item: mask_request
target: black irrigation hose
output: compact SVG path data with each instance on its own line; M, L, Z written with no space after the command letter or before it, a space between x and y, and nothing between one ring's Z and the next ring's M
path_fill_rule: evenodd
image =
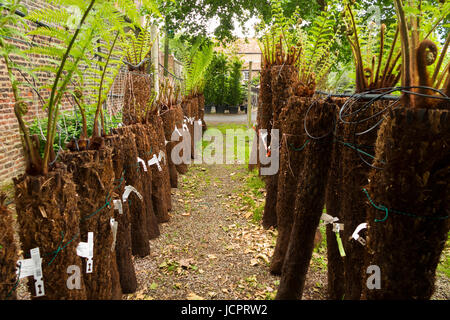
M450 101L450 98L440 90L431 87L423 86L410 86L406 87L400 87L382 88L354 94L333 94L320 91L316 91L317 94L322 95L326 95L328 100L331 97L349 98L344 104L339 111L339 120L335 119L333 125L333 129L325 135L318 137L313 136L308 130L307 125L307 116L318 100L314 100L306 111L304 122L304 128L307 135L314 140L320 140L325 138L332 134L336 137L336 127L337 121L341 121L344 124L353 124L358 126L371 120L378 118L388 111L398 108L398 104L400 103L402 96L391 95L395 92L401 92L404 94L411 94L423 97L438 99L446 101ZM360 115L372 106L376 102L381 100L394 101L385 108L368 117L361 117L357 120L349 121L347 118ZM361 136L374 130L381 125L385 118L381 117L376 123L366 130L359 132L354 132L353 137L353 142L356 142L357 136ZM411 89L423 89L430 90L439 94L440 95L429 95L411 91ZM370 162L365 159L361 152L357 152L361 160L367 165L375 169L380 170L384 169L375 166ZM346 113L354 104L361 100L367 101L359 109Z
M353 115L358 114L360 111L369 107L375 102L380 100L394 92L398 92L399 91L406 94L411 94L424 97L443 100L450 101L450 98L441 91L437 89L431 87L423 86L410 86L408 87L401 87L385 88L373 90L362 93L358 93L353 95L348 98L350 98L344 105L341 109L339 114L339 118L343 123L348 124L356 124L364 122L373 118L385 112L390 106L370 117L356 122L346 121L342 117L349 117ZM344 114L347 107L351 102L355 102L365 97L371 97L371 100L367 102L359 109L353 112L348 114ZM409 89L425 89L433 91L441 95L442 96L436 96L430 95L409 91ZM399 96L394 99L389 98L389 100L395 100L394 105L402 98ZM373 93L379 91L386 91L380 94L374 95ZM351 100L356 98L356 101Z
M308 115L312 108L319 100L320 99L315 99L310 105L307 110L305 114L304 121L304 128L305 132L311 139L316 140L321 140L327 137L335 131L336 124L336 120L333 121L332 129L329 132L322 136L318 137L311 135L307 128L307 121ZM328 98L332 95L328 95L327 100Z
M160 68L161 66L164 70L165 71L169 74L174 78L177 80L182 81L184 81L184 79L178 77L172 73L167 69L160 63L159 62Z

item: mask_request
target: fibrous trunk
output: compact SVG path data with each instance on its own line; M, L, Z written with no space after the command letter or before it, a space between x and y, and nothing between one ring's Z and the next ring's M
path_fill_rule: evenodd
M158 173L162 174L163 190L164 193L166 206L168 211L172 211L171 189L169 168L168 161L169 156L167 152L166 146L166 142L164 130L164 126L162 118L158 115L157 115L150 118L150 123L154 129L156 133L159 150L159 154L161 157L160 165L162 169L162 171ZM168 222L170 219L167 213L167 215L160 218L158 216L158 222L163 223Z
M314 246L315 235L324 208L325 196L333 140L332 133L335 111L335 105L322 101L317 103L307 116L306 124L309 132L315 137L324 137L321 139L312 141L305 148L305 156L299 179L293 224L288 248L283 265L280 285L276 299L296 299L301 297Z
M277 241L270 269L273 274L281 274L282 267L284 259L289 242L293 221L298 180L298 176L301 170L303 162L305 147L308 141L303 122L306 110L309 106L312 100L307 98L302 98L294 96L290 99L287 107L281 113L283 135L280 139L282 143L280 154L280 166L278 184L277 207L276 205L278 233Z
M125 81L124 104L122 114L123 122L125 125L129 125L134 124L142 120L146 112L149 103L151 99L151 85L152 85L150 76L148 74L137 72L128 72Z
M258 149L260 148L264 148L264 146L260 145L260 130L267 130L267 144L270 145L270 134L272 126L272 116L273 112L272 107L272 98L271 75L271 68L264 68L261 72L259 97L258 101L257 124L256 130L258 138L257 141L257 146L256 155L257 163L256 165L259 170L261 166ZM252 165L249 165L249 169L252 170Z
M135 292L137 288L137 280L132 255L131 226L131 218L128 203L122 201L122 197L125 191L126 184L125 177L125 162L127 146L125 144L126 138L120 135L114 135L105 139L105 143L112 148L112 158L115 176L113 199L121 203L121 210L115 210L114 217L118 223L118 227L115 246L116 257L122 292L126 294Z
M184 113L185 103L181 104L183 105L176 105L174 108L175 112L175 116L174 114L176 128L180 131L181 135L183 133ZM175 166L179 174L186 174L188 170L188 164L186 163L182 163ZM179 141L175 144L179 144L183 142L184 137L179 137ZM179 155L180 158L183 158L183 153L182 151Z
M175 118L175 109L171 108L161 113L161 117L163 121L165 140L167 141L166 150L170 180L170 184L172 188L178 188L178 173L175 165L172 160L171 154L174 146L177 142L171 141L173 132L175 131L175 127L176 123Z
M155 190L153 186L155 185L157 177L154 176L154 170L148 166L148 162L152 157L153 150L152 149L153 143L149 142L156 137L150 137L145 125L141 124L136 124L130 127L135 136L136 140L136 145L139 157L143 162L137 163L139 168L139 179L141 180L142 192L143 190L142 197L143 195L145 205L146 223L148 239L156 239L160 234L157 216L157 206L154 202L156 198L156 193L162 190Z
M169 220L168 215L167 196L165 191L164 178L161 163L159 166L155 164L148 166L148 172L152 177L150 185L151 189L151 197L154 215L156 219L156 223L165 222ZM146 124L144 125L140 125L136 129L135 133L141 132L140 133L146 141L146 145L144 157L147 164L154 156L158 157L160 151L157 134L154 127L150 124ZM159 230L157 236L160 235ZM149 238L153 240L153 237Z
M331 216L339 219L337 223L343 223L343 216L341 203L343 194L342 188L344 183L342 173L343 167L345 164L342 160L342 153L343 145L335 141L333 145L329 174L325 197L326 209L326 213ZM335 232L333 230L333 224L327 224L326 229L327 251L327 277L328 285L327 289L328 295L328 299L333 300L341 300L344 296L344 288L345 284L344 273L344 262L339 250ZM341 121L337 120L334 134L336 138L342 136L344 126ZM338 119L339 112L344 102L342 99L333 99L336 105L335 112L335 118Z
M373 164L383 170L372 170L369 176L370 182L367 189L369 200L367 215L368 229L365 269L376 264L381 270L381 288L377 289L364 286L363 299L429 299L434 292L435 271L450 228L449 210L450 190L449 186L450 176L450 150L447 145L450 140L450 116L448 110L434 110L398 108L391 113L381 126L376 144L376 158ZM364 283L371 282L371 274L365 274Z
M139 155L136 144L136 137L133 132L131 126L116 128L114 132L123 137L124 166L124 178L126 186L135 188L142 198L138 196L135 192L131 192L126 202L130 212L131 234L131 240L132 254L136 256L143 257L150 255L149 237L147 229L147 202L146 202L144 185L145 177L143 180L142 175L144 172L143 168L138 163L138 159Z
M205 98L203 94L200 94L198 97L198 118L201 120L202 124L202 132L204 132L207 130L207 126L204 118L205 110Z
M70 275L66 272L68 267L74 265L81 269L81 284L85 276L82 258L77 255L77 246L80 241L80 211L78 207L78 200L80 196L77 193L72 174L66 171L66 167L62 166L43 176L34 176L24 175L14 180L15 188L15 200L21 246L25 259L30 259L30 249L39 248L42 261L42 267L45 296L41 299L58 300L86 300L86 293L88 288L82 285L80 290L69 290L66 283ZM33 277L29 277L28 287L33 297L36 297L35 284ZM57 253L59 246L67 246Z
M84 274L87 299L92 300L121 299L120 280L117 268L116 256L112 249L113 241L113 234L110 222L114 215L112 203L115 176L112 161L112 152L110 148L105 147L99 150L93 150L78 152L63 152L60 157L62 162L67 165L68 171L72 173L78 196L77 201L80 212L80 241L88 242L88 232L94 232L93 272ZM87 259L84 259L82 270L86 270Z
M279 118L283 108L287 106L288 100L292 93L292 87L296 81L298 72L295 66L274 66L271 70L272 102L273 112L272 118L272 129L279 130L280 143L282 144L282 134L281 126L282 122L280 118ZM276 211L278 187L278 172L277 174L266 177L266 190L267 188L265 207L263 217L263 227L268 228L277 226L277 220Z
M346 254L344 258L345 289L344 296L345 300L360 300L362 289L363 268L364 264L362 257L364 256L365 248L362 244L351 238L353 233L358 226L366 221L366 216L364 208L367 199L362 191L368 182L368 175L371 168L370 165L373 159L369 157L374 155L375 144L377 137L378 127L362 135L357 133L363 132L374 126L379 121L379 117L373 116L380 111L383 106L378 103L372 104L370 108L364 108L365 103L355 103L348 111L356 114L346 118L346 121L354 123L345 125L342 136L337 137L337 143L343 145L342 152L342 160L344 165L342 171L342 176L346 182L341 185L342 191L341 203L342 207L342 223L344 223L343 238L345 241L343 243ZM371 120L363 121L362 120L373 117Z

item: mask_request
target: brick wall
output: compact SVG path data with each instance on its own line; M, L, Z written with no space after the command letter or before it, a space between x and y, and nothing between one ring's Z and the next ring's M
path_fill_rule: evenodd
M24 172L24 161L18 126L13 107L14 101L12 90L3 60L0 58L0 186L4 184L10 183L12 178L16 177ZM117 77L106 103L107 110L106 121L108 121L108 116L121 112L123 104L124 88L127 77L127 68L124 67ZM38 119L46 118L46 110L44 110L38 95L32 90L28 88L22 88L22 95L26 95L32 102L28 107L29 110L24 120L31 124ZM26 64L30 67L48 64L48 59L44 56L33 56L29 55L30 62L27 62L16 57L11 58L17 63ZM30 10L41 9L49 5L45 2L40 0L36 1L24 0L21 2ZM75 106L72 98L68 96L63 99L61 111L66 111L73 110ZM169 62L169 70L179 76L181 76L181 69L171 55ZM48 82L53 79L52 75L47 73L37 73L39 83ZM51 44L56 43L53 39L36 37L32 40L37 44ZM6 41L14 44L24 50L29 49L28 44L17 41L6 39ZM30 28L35 28L36 24L29 23ZM17 77L22 80L21 75L17 73ZM40 92L43 97L46 98L44 93ZM84 68L81 64L80 69Z
M0 58L0 185L10 183L12 178L21 174L24 170L24 161L18 126L13 107L14 105L14 99L4 61ZM32 124L37 118L41 119L46 117L46 113L38 96L34 91L26 87L21 88L22 95L28 98L31 102L28 107L28 113L24 118L27 123ZM15 62L32 68L39 65L44 65L48 63L48 58L41 55L28 55L29 62L17 57L10 57ZM21 2L26 6L29 11L51 6L43 1L35 1L25 0ZM46 37L35 37L31 40L37 45L42 44L56 44L56 41ZM41 72L36 74L37 78L40 83L47 83L52 80L52 74ZM24 50L30 49L30 45L26 43L12 39L3 39L7 42L11 43ZM63 99L61 110L65 111L73 108L68 99ZM24 78L17 72L16 77L23 82ZM29 22L28 25L31 28L36 28L35 23ZM41 96L45 99L49 92L46 93L40 92ZM31 77L24 75L30 81Z

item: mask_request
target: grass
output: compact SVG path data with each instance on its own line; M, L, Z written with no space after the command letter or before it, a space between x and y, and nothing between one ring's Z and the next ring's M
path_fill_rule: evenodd
M245 179L243 190L246 195L242 197L244 204L249 206L251 211L253 212L252 220L255 224L259 224L262 219L265 204L264 199L265 201L264 195L262 191L265 187L265 183L259 176L257 170L253 170L255 171L250 172Z
M441 257L440 262L437 268L437 271L445 276L450 279L450 234L449 232L446 245L441 255Z
M253 141L253 137L254 133L252 129L249 131L246 125L238 124L218 124L218 125L210 127L206 133L205 133L207 137L208 133L213 136L220 132L223 138L223 155L224 161L231 162L240 161L241 164L248 164L249 159L251 150L251 144ZM203 140L201 143L204 151L207 150L213 156L216 154L215 145L212 141ZM236 133L235 139L233 145L229 145L226 140L227 131L231 131L230 130ZM227 153L234 155L234 159L227 159ZM244 144L238 144L238 141L244 141Z
M230 178L234 181L240 180L243 181L243 187L238 190L233 190L233 193L239 193L243 206L247 206L252 213L252 223L259 224L262 219L264 208L264 195L262 191L265 189L265 182L259 177L257 169L251 172L239 172ZM247 136L248 130L246 125L238 124L218 124L209 128L211 133L218 130L225 137L228 130L232 130L237 133L237 139L235 138L234 144L231 146L226 144L226 139L223 141L224 160L228 160L230 159L225 159L227 150L235 155L234 161L239 160L237 156L245 154L245 162L240 164L246 166L248 165L253 139L253 130ZM202 143L203 148L210 146L213 142L203 140ZM233 171L236 165L234 164L226 164L227 168ZM237 141L245 141L245 145L238 145ZM215 179L214 182L220 182ZM208 185L211 181L207 181Z
M11 182L5 183L4 182L1 186L0 184L0 193L5 193L7 197L7 200L13 199L14 197L14 185L12 181Z

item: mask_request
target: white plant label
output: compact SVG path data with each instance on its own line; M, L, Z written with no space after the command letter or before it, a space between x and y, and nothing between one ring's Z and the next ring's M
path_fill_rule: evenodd
M164 152L165 151L160 150L159 156L158 157L158 161L161 163L166 164L166 156ZM165 161L162 161L163 160Z
M355 230L352 235L352 238L360 243L364 246L366 245L366 243L365 239L362 238L359 234L363 229L367 229L367 223L363 223L359 225L358 226Z
M126 186L125 189L124 193L122 197L122 201L125 202L127 201L129 196L130 196L131 192L134 192L139 198L142 202L143 198L142 195L132 186Z
M156 164L158 168L159 171L162 171L162 169L159 162L158 158L155 153L152 158L148 161L148 165L149 167Z
M143 167L145 172L147 172L147 169L146 164L144 160L138 157L137 159L139 164L142 164Z
M114 210L116 210L120 213L118 214L123 214L123 205L121 200L113 200L114 208Z
M35 285L36 297L44 296L45 294L43 277L42 268L42 259L40 256L39 248L35 248L30 250L31 259L18 260L18 264L20 265L20 273L19 279L25 278L33 275L35 281ZM19 273L18 269L16 273Z
M114 252L116 243L117 235L118 225L118 221L117 221L113 218L110 219L110 224L113 235L113 241L111 249L112 252Z
M86 269L86 273L92 273L93 267L93 261L94 233L89 231L88 236L88 242L80 242L77 247L77 255L84 258L87 258Z

